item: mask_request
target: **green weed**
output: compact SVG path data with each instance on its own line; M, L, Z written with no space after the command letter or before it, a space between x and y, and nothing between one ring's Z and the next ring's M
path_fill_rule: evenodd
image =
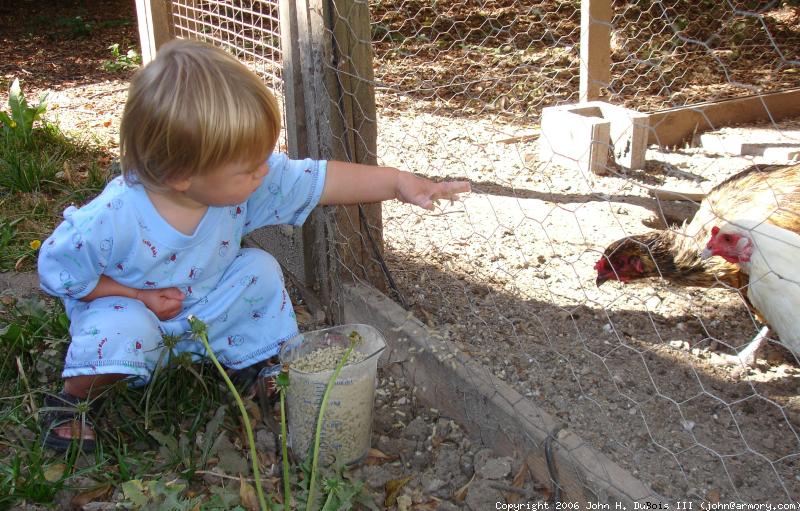
M117 72L130 70L138 68L142 62L141 56L135 49L128 49L125 55L121 53L119 44L115 43L108 47L112 54L112 60L107 60L102 64L102 68L104 71L116 73Z
M47 95L40 96L38 103L33 106L29 105L21 90L19 80L15 79L12 83L9 92L9 112L0 112L0 122L3 126L3 132L12 138L19 140L25 143L29 143L33 131L34 123L40 120L46 111L46 105Z

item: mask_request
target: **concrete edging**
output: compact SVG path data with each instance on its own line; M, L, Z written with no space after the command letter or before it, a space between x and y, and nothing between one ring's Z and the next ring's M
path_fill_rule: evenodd
M559 423L489 371L448 347L410 313L376 290L363 284L345 285L342 295L345 322L375 325L386 337L387 349L381 360L382 365L393 373L402 375L417 391L417 395L426 405L459 422L471 436L499 454L525 460L533 477L540 483L550 483L550 477L545 456L545 443L549 434L558 430ZM652 508L663 502L662 498L630 473L590 446L567 428L561 429L551 447L564 501L575 502L583 509L600 504L611 510Z

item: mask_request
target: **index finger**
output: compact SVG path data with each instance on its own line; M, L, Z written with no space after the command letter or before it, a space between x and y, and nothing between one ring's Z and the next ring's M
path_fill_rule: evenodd
M445 182L439 183L440 187L433 196L434 199L445 198L457 198L457 194L471 192L471 186L469 182L465 181L451 181L449 182Z

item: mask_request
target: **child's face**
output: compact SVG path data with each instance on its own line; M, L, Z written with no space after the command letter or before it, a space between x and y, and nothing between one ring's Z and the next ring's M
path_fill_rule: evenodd
M229 206L245 202L249 197L261 184L269 170L266 160L259 164L245 163L240 162L224 165L212 171L202 175L192 177L184 181L183 194L197 203L209 206Z

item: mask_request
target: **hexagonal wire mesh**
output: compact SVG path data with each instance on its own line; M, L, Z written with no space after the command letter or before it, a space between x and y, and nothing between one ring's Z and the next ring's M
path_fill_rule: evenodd
M374 159L436 179L470 179L474 193L431 214L394 201L383 205L381 262L390 271L387 293L427 326L427 350L463 365L459 374L479 387L492 386L514 413L532 404L554 419L527 426L541 430L534 443L541 443L556 422L562 422L603 455L590 455L600 469L583 473L586 494L599 499L598 489L639 499L761 503L795 501L800 497L800 406L797 356L774 341L752 370L728 361L761 327L732 278L716 276L697 258L713 224L764 211L785 212L786 225L797 229L798 169L780 174L750 173L752 181L713 191L718 207L683 228L657 224L688 222L698 204L657 200L649 192L657 188L676 190L679 198L700 198L725 179L754 164L786 163L799 141L800 121L775 119L783 106L761 101L772 119L754 127L733 129L713 125L710 134L673 150L649 145L643 170L606 165L607 176L594 175L573 155L572 162L539 157L540 120L543 107L579 101L580 1L374 0L369 2L371 43L344 4L364 9L366 2L324 2L328 38L336 48L342 33L374 51L374 76L349 76L375 85L378 137ZM602 89L608 101L645 112L794 88L800 86L800 12L792 1L613 1L610 77ZM173 1L173 18L178 36L203 38L221 44L258 70L280 91L280 45L275 2ZM596 285L599 256L612 241L653 231L646 226L662 229L619 250L609 280L636 279L630 271L664 276L629 284ZM510 434L511 425L476 412L474 396L463 390L461 402L449 403L486 439ZM771 297L797 295L796 271L773 259L760 278L781 275L783 289L757 302L764 318L782 307ZM604 455L653 489L637 495L622 487ZM353 255L340 260L346 274L359 280L371 271ZM373 240L351 234L350 242L335 253L372 252ZM534 455L528 468L546 485L551 475ZM323 71L355 73L340 61L322 60ZM686 279L674 261L693 264L698 276ZM561 459L581 463L580 440ZM327 97L334 115L345 116L340 97ZM415 380L414 350L402 368ZM364 222L351 211L337 225ZM798 337L784 327L784 345Z

